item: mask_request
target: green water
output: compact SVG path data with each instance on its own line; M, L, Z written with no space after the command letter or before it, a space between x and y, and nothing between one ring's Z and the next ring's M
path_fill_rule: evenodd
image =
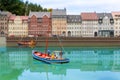
M94 48L87 47L81 48L83 47L73 47L75 48L70 47L66 47L64 48L65 52L64 57L66 57L70 59L70 63L64 64L47 64L33 59L31 53L32 49L30 48L25 48L19 47L21 48L15 47L5 47L1 48L0 49L0 80L120 80L120 75L119 77L120 71L120 49L119 47L109 48L103 48L97 47L99 48L92 47ZM50 50L53 51L60 48L55 47L51 47ZM44 51L44 48L42 47L34 49L39 50Z

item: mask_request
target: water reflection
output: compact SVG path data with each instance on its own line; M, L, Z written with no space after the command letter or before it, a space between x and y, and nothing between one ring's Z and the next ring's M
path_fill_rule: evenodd
M5 50L0 52L0 79L5 80L37 80L40 78L41 78L40 80L53 80L57 78L60 78L56 80L75 80L71 78L71 74L73 78L73 75L77 73L79 74L78 76L76 75L78 78L81 73L79 72L87 72L102 71L119 72L120 72L120 49L118 48L81 48L77 47L73 48L65 48L66 52L65 52L64 56L66 56L70 59L70 63L64 64L55 64L49 65L33 59L31 55L31 53L32 49L28 48L17 48L9 47L5 48ZM44 51L44 48L36 48L36 49L40 50L39 49ZM53 50L56 49L52 47L49 49ZM111 78L110 80L112 80Z

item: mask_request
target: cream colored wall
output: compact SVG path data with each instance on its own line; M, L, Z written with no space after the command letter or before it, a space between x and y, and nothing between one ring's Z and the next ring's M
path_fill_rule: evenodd
M52 35L62 35L63 31L67 32L66 31L67 23L66 19L60 18L52 18ZM66 35L65 34L65 36L66 36Z
M9 37L10 35L19 36L23 36L21 37L25 36L28 36L28 23L26 22L27 23L22 23L22 21L20 17L21 16L16 16L16 17L14 21L14 22L9 21L9 25L8 23L9 29Z
M97 32L98 34L98 21L82 21L82 37L94 37L94 33Z
M115 37L120 36L120 18L114 18L114 35Z
M68 23L67 26L67 37L68 35L68 31L72 32L71 33L71 36L74 37L81 37L82 35L81 31L82 33L81 27L81 23Z
M120 12L112 12L112 16L114 20L114 27L113 25L114 29L114 37L120 36Z

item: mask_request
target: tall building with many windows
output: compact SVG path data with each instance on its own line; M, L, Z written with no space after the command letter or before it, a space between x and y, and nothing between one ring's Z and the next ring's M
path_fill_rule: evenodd
M28 33L29 35L38 36L49 36L47 35L51 36L51 13L49 12L30 12L29 17L29 24Z
M101 37L113 37L114 35L114 30L113 25L114 27L114 21L112 16L111 13L97 13L98 19L99 17L98 22L98 36Z
M4 12L6 11L1 12L0 10L0 37L4 37L8 36L8 22L9 18L11 15L11 13L9 12Z
M82 29L80 28L82 28L81 24L82 24L81 16L79 15L67 15L67 36L70 37L81 37L82 35Z
M112 16L114 20L114 36L116 37L120 36L120 12L112 12Z
M96 12L83 12L85 13L81 13L82 23L82 37L94 37L98 36L98 18Z
M11 36L22 37L27 37L28 35L28 16L16 16L14 15L9 18L9 22L8 26L9 30L8 29L9 34L7 35Z
M66 36L66 34L67 28L66 30L67 24L67 20L66 9L53 9L52 12L52 35L55 35Z

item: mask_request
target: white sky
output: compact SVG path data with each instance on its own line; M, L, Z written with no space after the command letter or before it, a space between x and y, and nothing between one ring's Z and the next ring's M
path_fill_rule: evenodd
M94 11L99 12L107 12L116 11L120 11L120 0L27 0L28 1L34 3L40 4L43 8L52 8L56 9L56 8L60 9L59 8L61 9L66 8L67 10L67 14L80 14L82 12L96 12ZM22 0L25 1L26 1L26 0Z

